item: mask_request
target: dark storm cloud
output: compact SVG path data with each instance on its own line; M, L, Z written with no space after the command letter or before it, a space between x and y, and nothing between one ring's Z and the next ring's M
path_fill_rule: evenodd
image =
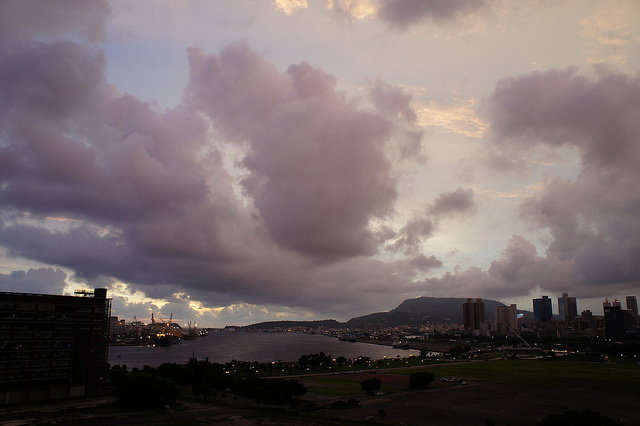
M623 167L627 172L638 165L637 116L637 107L640 102L638 91L638 77L634 77L603 68L597 68L597 81L578 74L576 69L570 68L563 70L552 70L501 80L484 110L492 122L490 135L494 143L494 148L505 158L512 158L515 166L522 164L523 157L537 146L552 148L566 146L577 148L583 160L585 172Z
M431 219L423 217L418 217L409 221L400 231L402 245L417 249L417 246L422 240L432 236L435 230L436 226Z
M437 22L451 21L462 15L469 14L486 6L484 0L382 0L378 14L380 19L388 24L392 27L403 30L411 25L420 23L424 21L431 20Z
M179 110L169 111L161 115L131 96L119 97L103 79L104 58L70 42L58 42L50 44L40 44L2 58L0 101L0 123L3 128L3 142L0 146L1 158L10 159L13 165L3 178L4 187L0 194L2 205L48 215L63 213L76 220L103 218L107 221L129 221L134 217L146 217L177 212L192 202L203 199L207 191L204 174L196 168L188 168L191 162L174 155L175 148L169 147L179 136L182 150L193 153L189 145L203 143L207 128L206 124L194 114Z
M414 254L421 250L421 243L434 235L438 228L441 220L450 217L461 214L462 215L474 212L476 208L476 204L474 198L474 191L470 189L458 188L457 190L447 193L442 193L437 197L433 203L428 206L422 214L418 214L412 218L396 233L391 233L387 232L383 234L387 240L394 240L386 246L393 251L404 250L406 254Z
M500 252L500 257L490 263L490 267L485 270L477 267L471 267L465 270L457 268L441 277L427 279L421 284L421 288L426 289L427 294L446 296L452 294L480 295L497 299L501 299L526 295L532 290L539 288L557 292L567 291L570 280L570 263L539 256L534 245L521 236L513 235L506 248Z
M474 210L476 206L474 200L474 191L470 189L459 188L452 192L440 194L438 198L427 209L428 213L438 217L456 214L463 214L471 212Z
M27 43L17 50L0 54L0 164L0 204L3 215L0 238L9 255L68 268L79 281L104 285L125 282L155 298L167 298L178 314L191 317L193 310L176 293L187 292L206 306L245 303L331 308L350 301L353 307L366 305L385 293L401 291L408 278L402 268L419 273L440 265L436 258L413 256L412 264L387 264L359 256L376 252L379 236L369 228L369 221L392 214L396 197L396 178L388 158L390 146L406 135L394 111L368 110L335 89L336 78L306 63L291 66L284 74L242 42L231 46L217 55L207 55L195 49L190 51L191 77L184 104L161 112L132 95L118 93L105 79L105 59L100 51L69 41ZM233 185L238 180L224 168L226 142L249 146L239 164L243 197L239 198ZM153 306L130 304L141 312Z
M155 284L167 282L206 287L208 282L223 292L242 285L243 280L215 265L244 255L251 240L249 215L237 200L231 186L232 178L223 170L221 157L207 141L208 124L196 113L180 108L159 112L132 96L119 94L104 81L104 56L71 42L37 43L0 58L2 142L0 146L0 159L11 166L1 172L0 203L7 219L0 231L0 238L10 254L71 268L79 278L90 279L105 275L137 283ZM60 230L42 225L48 217L59 218L65 225Z
M640 284L640 188L638 181L640 159L640 77L627 75L604 68L596 68L595 78L579 75L576 69L550 70L502 80L483 107L483 112L490 123L487 151L488 163L500 171L517 171L524 166L531 167L529 158L539 149L553 150L563 146L575 150L582 159L581 170L574 179L551 179L540 192L524 201L521 206L521 217L534 225L549 230L546 253L538 254L534 245L521 236L513 236L507 247L486 271L475 267L464 270L458 269L439 278L428 279L423 284L429 293L450 294L451 290L497 297L522 296L537 288L558 293L569 291L580 297L594 297L637 289ZM463 205L464 198L443 197L431 207L448 205L444 200Z
M398 134L393 145L395 149L396 156L400 161L411 160L421 162L426 159L423 143L424 136L424 132L417 124L417 115L411 104L412 96L401 87L390 84L381 79L378 79L368 83L367 88L370 100L375 108L390 119L393 122Z
M26 271L22 270L15 270L8 274L0 274L0 291L32 293L49 294L62 294L66 284L65 280L68 276L61 269L47 268L30 269Z
M44 0L30 0L12 1L0 1L0 47L9 48L12 44L30 41L34 36L49 37L55 37L72 33L94 41L103 38L105 34L104 17L111 11L107 1L101 0L88 1L80 0L60 0L55 2Z
M637 256L640 251L640 186L636 183L640 164L640 79L600 67L594 80L581 76L573 69L534 74L501 82L492 99L492 113L495 118L494 139L498 150L507 145L508 149L524 157L535 144L553 147L565 145L577 149L582 159L582 170L574 180L552 180L543 191L523 204L523 215L550 231L552 239L548 252L549 257L573 261L573 277L576 283L592 287L605 285L632 286L640 283L640 263Z
M417 118L416 114L411 105L412 96L405 92L401 87L392 85L379 79L371 83L370 96L377 109L393 114L396 114L408 121L415 122Z
M306 63L290 66L286 73L281 73L243 42L227 48L218 55L207 55L195 48L189 51L191 78L186 94L187 104L206 113L215 123L216 130L234 139L247 142L250 148L242 163L249 173L242 183L245 190L252 198L269 233L281 246L313 256L331 258L376 253L375 239L368 227L369 221L376 217L381 218L391 213L397 196L395 179L390 172L391 165L385 154L385 141L393 135L393 125L385 116L359 109L341 93L335 90L336 78Z

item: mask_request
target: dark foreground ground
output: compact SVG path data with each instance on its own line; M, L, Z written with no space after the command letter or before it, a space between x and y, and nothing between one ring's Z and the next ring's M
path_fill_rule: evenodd
M468 385L452 385L436 382L429 389L417 391L399 391L376 396L359 393L347 397L333 398L315 394L307 394L304 400L313 400L325 406L337 399L357 398L361 407L345 410L324 410L313 415L299 415L274 409L257 408L254 402L242 407L239 400L225 401L225 405L208 404L201 401L182 401L172 408L141 411L119 407L110 397L0 407L0 426L64 424L77 425L140 425L144 424L169 425L237 424L242 425L321 425L369 423L363 419L374 415L376 423L441 426L448 425L486 425L489 418L497 425L534 425L549 414L573 410L591 410L622 421L627 425L640 425L639 401L637 396L577 390L562 390L529 386L488 383L471 380ZM401 386L408 381L407 375L381 374L376 375L385 383ZM350 375L349 380L358 381L372 376L367 373ZM379 415L381 408L386 414L382 420ZM314 379L310 377L303 380L312 384Z
M586 392L578 389L566 390L526 386L468 381L468 385L442 385L436 382L427 390L390 393L377 396L367 396L359 398L361 407L339 412L344 418L359 419L375 415L382 409L387 413L382 422L393 424L427 425L434 426L457 425L486 425L487 418L493 420L496 425L534 425L550 414L573 410L591 410L621 421L626 425L640 425L640 401L636 395L624 395L605 392ZM379 374L381 380L408 381L407 376ZM353 379L360 380L372 376L364 374ZM380 417L376 415L376 421L381 421Z

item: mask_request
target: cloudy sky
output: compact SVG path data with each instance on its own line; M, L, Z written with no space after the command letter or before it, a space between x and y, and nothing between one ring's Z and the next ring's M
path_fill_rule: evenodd
M578 297L578 309L602 314L601 300L640 293L640 0L585 0L533 1L433 0L36 1L0 1L0 290L70 294L78 288L109 287L114 314L126 319L169 318L220 327L277 319L344 319L393 308L405 299L418 296L485 297L532 310L531 298L546 294L554 298L565 292Z

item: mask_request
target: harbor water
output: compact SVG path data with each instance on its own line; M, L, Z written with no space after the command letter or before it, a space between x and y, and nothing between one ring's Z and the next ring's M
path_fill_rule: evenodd
M398 349L388 346L358 342L345 342L328 336L292 333L228 332L221 331L210 333L206 336L196 340L186 340L174 345L166 347L142 346L109 346L109 361L111 365L125 364L130 368L148 366L156 367L164 363L186 363L192 356L199 360L207 359L211 362L224 363L234 360L251 362L256 361L261 362L296 361L303 355L322 352L335 358L342 356L348 359L355 359L361 355L375 359L417 356L420 351L414 350Z

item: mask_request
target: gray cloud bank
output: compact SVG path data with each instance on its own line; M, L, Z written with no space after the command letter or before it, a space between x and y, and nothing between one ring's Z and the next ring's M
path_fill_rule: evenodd
M182 104L161 112L132 95L119 93L105 78L106 59L100 49L68 40L28 39L17 25L3 35L0 67L0 242L9 255L70 269L78 280L111 285L120 280L153 296L185 301L174 293L183 292L211 307L243 302L305 309L342 316L380 306L393 294L519 296L538 286L554 291L572 291L580 296L597 296L609 290L637 288L640 278L640 187L637 179L640 154L640 86L637 78L601 68L595 80L581 76L574 70L555 70L502 80L483 108L491 126L485 156L499 174L523 165L530 150L565 146L579 151L583 168L575 180L555 180L522 205L522 218L550 232L548 251L539 255L532 243L517 235L488 269L455 270L439 278L425 278L443 265L436 256L421 253L422 244L435 234L444 219L473 213L478 207L472 190L460 188L441 195L397 230L374 224L394 217L403 161L424 157L423 136L410 105L411 97L399 88L382 81L372 81L364 98L352 98L337 89L337 78L303 61L282 72L244 42L234 43L215 55L192 47L188 52L190 73ZM67 275L59 269L44 268L0 276L2 289L43 289L48 278L51 291L57 292ZM74 34L96 20L92 10L87 21L62 20L47 30L47 36L58 36L66 28ZM390 262L371 257L388 252L397 256ZM229 150L239 152L238 161L229 167ZM443 19L454 12L440 11Z
M486 2L483 0L384 0L380 2L378 14L379 19L388 24L393 28L403 30L412 25L418 24L428 20L439 22L447 22L482 9L486 7Z
M336 78L304 62L281 72L242 41L216 54L207 54L194 47L188 51L191 73L183 104L161 112L132 95L120 93L105 80L105 58L100 50L68 40L25 40L22 34L3 40L12 47L0 55L1 213L0 240L8 255L68 268L80 279L92 283L127 282L154 297L168 297L167 291L185 291L212 307L237 302L310 307L340 305L360 292L362 306L381 293L402 292L407 280L396 276L400 269L424 271L441 264L434 257L414 256L406 262L385 263L367 258L378 251L379 233L371 226L372 220L392 217L397 196L397 172L390 159L406 154L420 155L422 134L409 107L410 97L384 82L376 82L369 98L351 99L336 90ZM231 171L225 163L225 150L230 146L242 150L241 158ZM17 274L5 278L18 284Z
M474 268L427 280L425 286L435 289L453 288L466 289L472 281L481 294L498 297L518 296L536 288L557 292L570 290L582 297L594 297L638 290L640 283L640 188L638 177L640 168L640 77L627 75L599 66L594 79L579 75L576 69L550 70L502 80L484 106L484 113L491 125L485 152L487 163L500 172L514 172L531 167L528 159L535 150L565 148L575 150L581 158L581 170L575 179L552 179L538 194L525 200L521 207L522 218L550 233L546 251L542 256L537 253L534 245L519 236L514 236L500 259L493 261L487 271Z

